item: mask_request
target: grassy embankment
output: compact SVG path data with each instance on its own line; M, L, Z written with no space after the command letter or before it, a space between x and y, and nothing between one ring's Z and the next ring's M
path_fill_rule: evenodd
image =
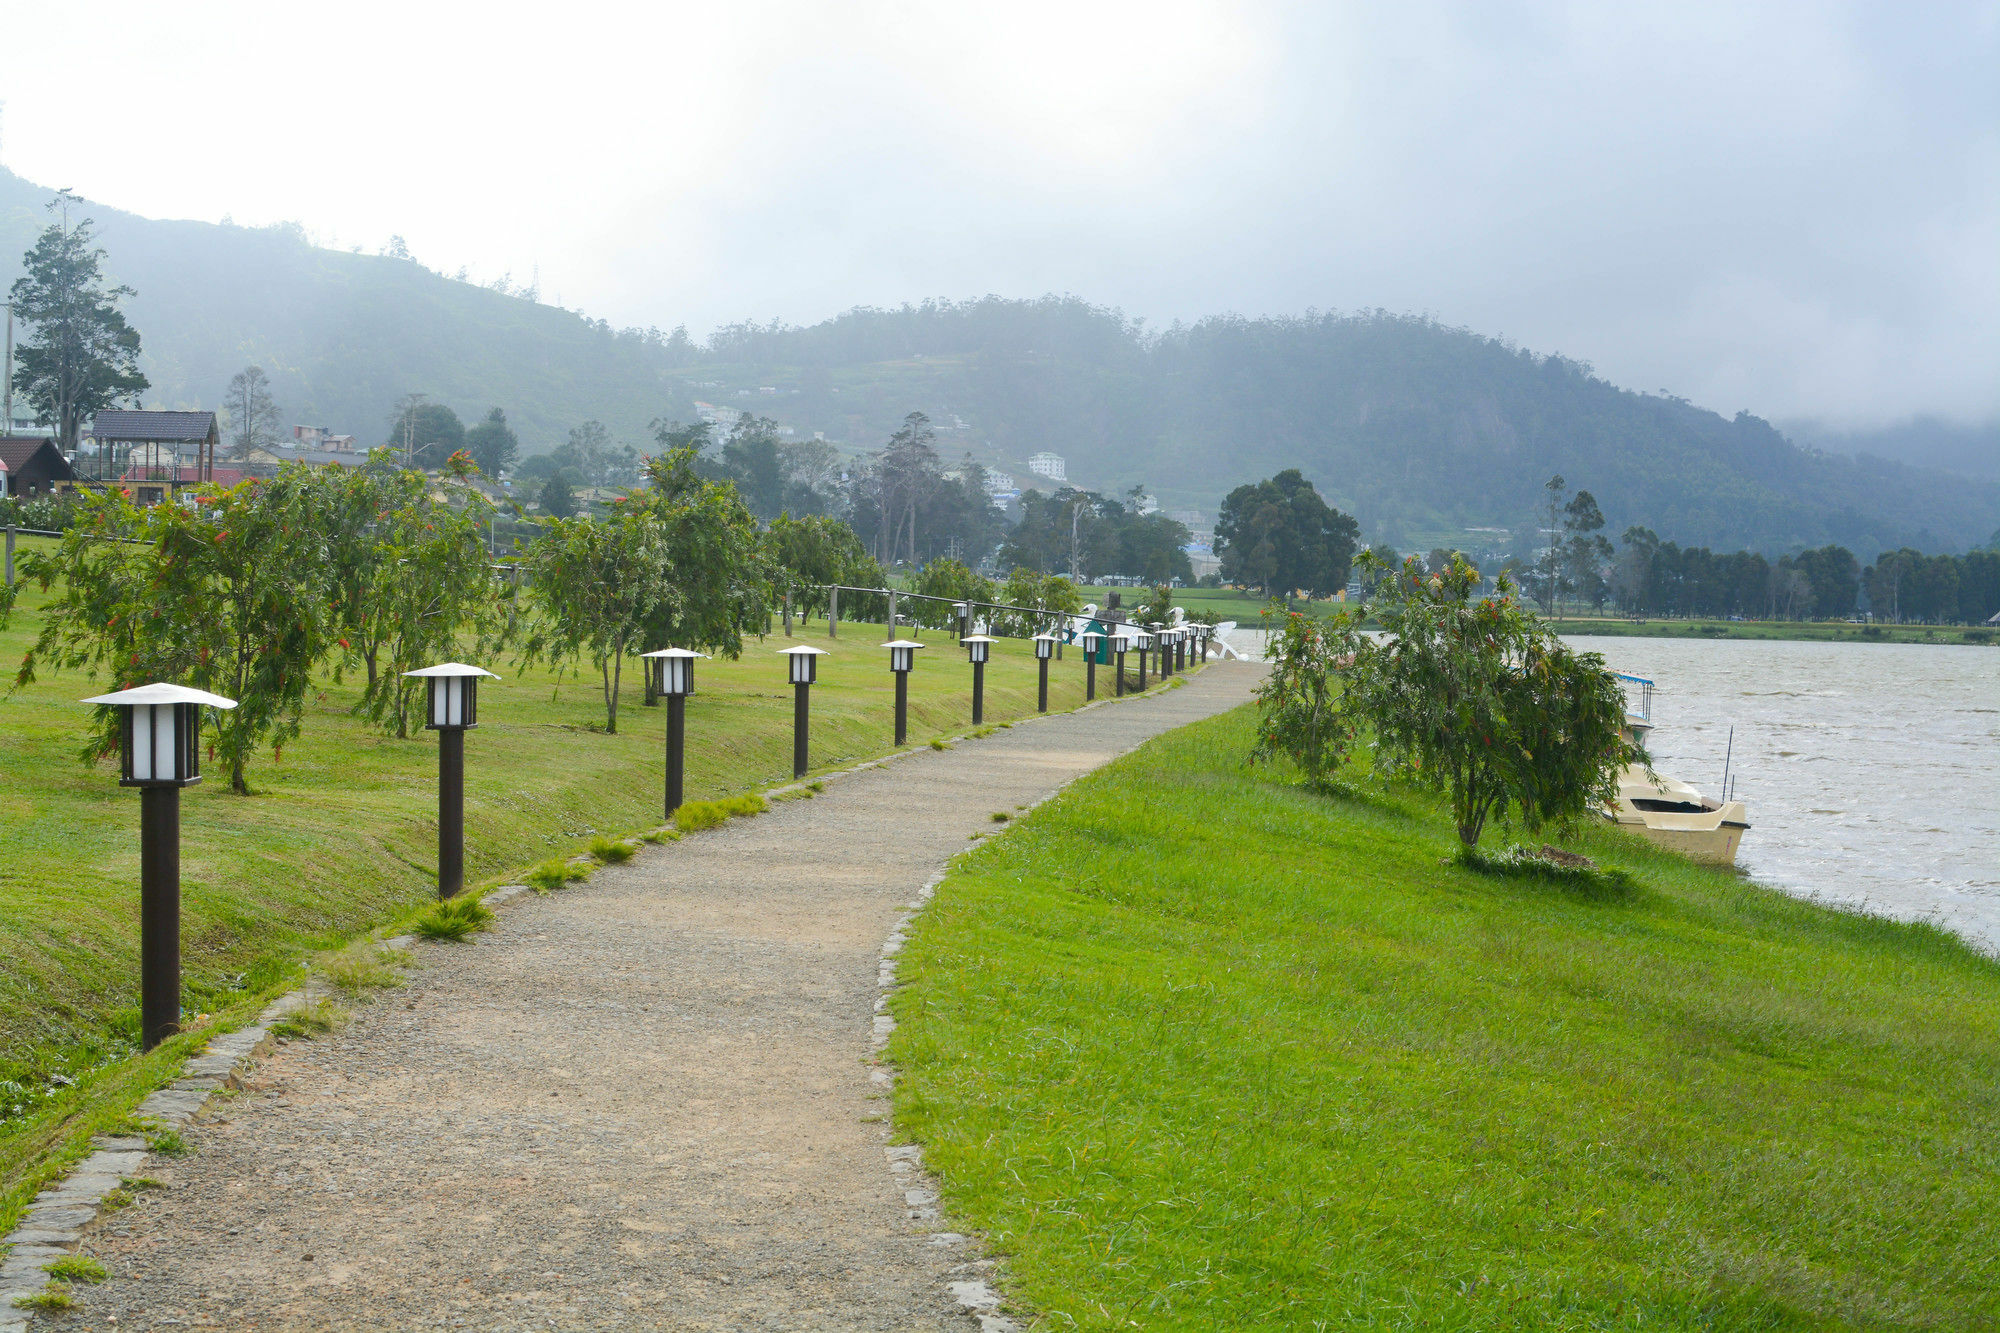
M76 701L110 687L81 674L49 673L0 702L0 1026L0 1229L55 1156L122 1112L177 1066L180 1045L138 1060L119 1041L137 1035L138 794L118 787L115 760L88 769L76 759L90 711ZM312 702L301 739L251 766L252 797L231 796L223 774L185 792L182 813L183 937L186 1007L237 1021L294 981L301 958L375 927L404 922L434 895L436 743L427 732L396 741L350 715L359 691L351 678ZM628 664L617 735L605 735L602 693L594 673L562 680L499 663L481 691L481 726L467 738L466 875L475 889L517 879L532 862L583 852L594 835L631 835L661 824L664 710L643 708L637 664ZM778 635L747 642L742 659L700 662L688 711L687 793L691 801L790 781L792 704ZM819 771L891 749L893 690L879 625L846 622L833 642L820 623L797 639L827 648L812 699L812 760ZM923 632L930 644L911 679L910 741L918 745L969 726L969 666L946 634ZM1002 641L985 679L989 723L1034 713L1037 669L1027 644ZM40 626L44 595L29 587L0 641L8 677ZM1051 670L1051 709L1082 703L1082 664L1074 654ZM52 1075L82 1080L44 1101Z
M1667 854L1611 829L1589 829L1570 844L1629 874L1630 887L1590 889L1472 872L1449 860L1455 840L1435 803L1403 792L1336 800L1244 764L1255 720L1247 709L1165 736L1075 786L960 862L916 927L896 1000L897 1122L944 1180L946 1206L1006 1253L1013 1292L1060 1328L1784 1329L1993 1327L2000 1318L2000 968L1941 930L1825 910Z

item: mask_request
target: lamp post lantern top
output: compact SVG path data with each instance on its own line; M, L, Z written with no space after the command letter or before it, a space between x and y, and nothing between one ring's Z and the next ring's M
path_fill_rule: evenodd
M497 674L483 668L462 663L450 662L402 673L405 677L426 678L499 678Z
M921 649L928 646L922 642L908 639L898 639L885 642L880 646L887 648Z
M156 682L82 700L84 703L127 707L184 703L203 704L225 709L234 709L237 705L236 701L211 693L188 687Z
M670 647L664 649L643 653L639 656L646 658L692 659L696 658L707 659L709 655L682 648Z
M775 651L781 654L790 655L826 655L828 650L808 645L793 645ZM663 650L667 653L672 653L683 650Z
M1034 635L1033 640L1037 657L1046 659L1052 656L1054 647L1058 640L1056 635L1045 633Z

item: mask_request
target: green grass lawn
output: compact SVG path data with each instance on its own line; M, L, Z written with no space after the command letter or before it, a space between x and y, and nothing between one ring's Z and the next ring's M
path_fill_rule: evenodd
M1596 828L1569 843L1632 877L1632 889L1587 891L1461 869L1444 816L1429 799L1394 793L1336 800L1244 764L1255 716L1247 709L1166 736L1074 786L959 862L914 930L896 999L897 1124L942 1178L949 1215L990 1235L1016 1295L1055 1328L1716 1329L1991 1328L2000 1323L2000 968L1941 930L1824 910Z
M63 1144L102 1119L107 1100L130 1102L167 1073L168 1061L127 1059L137 1028L138 793L118 787L115 760L87 768L77 758L91 712L77 700L110 687L79 673L45 673L35 685L0 697L0 1015L0 1224ZM248 772L254 796L231 796L222 771L182 795L184 997L188 1010L239 1018L292 979L302 957L408 915L434 895L436 737L389 738L351 715L358 688L328 680L280 763L262 756ZM594 835L630 835L662 824L664 709L643 707L637 663L628 664L617 735L605 735L601 691L594 673L562 680L494 661L504 679L481 686L480 726L466 737L466 877L470 888L517 880L533 862L584 851ZM790 781L792 696L777 634L748 642L740 660L697 663L697 694L688 702L688 799L708 798ZM820 771L892 749L893 685L880 625L846 622L832 641L819 623L796 640L827 648L812 697L812 764ZM970 667L947 635L929 630L911 682L910 743L965 731L970 721ZM1036 664L1026 643L1000 642L986 676L986 720L995 723L1036 710ZM0 644L8 678L39 627L43 595L28 588ZM1082 659L1074 653L1051 667L1051 709L1073 708L1083 701ZM45 1102L53 1074L82 1081Z

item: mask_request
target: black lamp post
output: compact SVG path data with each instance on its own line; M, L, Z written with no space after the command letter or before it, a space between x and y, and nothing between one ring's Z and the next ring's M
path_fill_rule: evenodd
M1132 635L1121 632L1114 637L1113 643L1116 661L1115 670L1115 697L1122 697L1125 692L1125 665L1126 655L1132 643Z
M670 818L684 800L685 700L693 691L693 660L707 656L685 649L672 647L642 654L654 664L656 690L667 699L665 814Z
M967 635L961 641L967 651L973 670L972 701L972 723L975 727L981 724L983 716L983 679L985 666L988 661L993 638L983 635Z
M1039 671L1038 713L1048 712L1049 678L1050 662L1058 641L1055 635L1045 633L1034 636L1033 640Z
M141 788L141 1015L143 1048L149 1050L180 1029L179 789L199 783L201 707L235 708L235 701L203 691L156 682L83 701L121 708L121 785Z
M1163 682L1171 676L1174 666L1172 648L1172 629L1155 626L1155 639L1158 649L1158 675Z
M1085 655L1086 669L1086 701L1093 701L1095 697L1095 669L1105 636L1097 631L1085 631L1080 638Z
M463 834L464 732L477 726L476 695L478 678L498 678L493 672L461 663L448 663L404 673L406 677L423 678L427 684L426 728L439 732L439 814L438 897L450 898L463 888Z
M972 610L970 602L959 602L954 605L957 635L961 640L972 631Z
M926 645L914 640L893 640L881 645L890 650L890 666L895 678L895 745L900 748L906 743L907 731L908 675L913 670L916 652Z
M1148 653L1153 644L1153 634L1142 630L1132 636L1133 645L1139 656L1138 681L1139 692L1143 693L1147 687Z
M795 711L793 765L795 779L804 777L808 769L809 691L816 678L816 659L827 651L812 646L794 645L778 651L789 658L789 679L795 690Z

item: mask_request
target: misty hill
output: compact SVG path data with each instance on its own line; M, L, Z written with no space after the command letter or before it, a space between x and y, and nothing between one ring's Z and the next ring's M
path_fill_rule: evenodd
M440 276L414 262L313 247L294 227L255 228L150 219L91 203L111 276L135 289L126 311L143 338L142 368L152 382L146 406L215 407L233 373L254 362L265 368L288 421L329 426L369 444L382 443L396 399L419 390L469 416L503 405L528 449L549 448L585 419L601 419L623 438L642 440L648 420L672 409L662 377L669 361L658 343L567 311ZM53 193L0 168L0 289L18 277L21 255L52 218L45 208Z
M968 452L1027 481L1025 457L1046 449L1066 456L1072 480L1109 493L1144 483L1167 504L1213 510L1233 485L1297 465L1373 536L1406 546L1489 525L1523 530L1551 471L1596 494L1615 534L1638 522L1679 543L1774 550L1839 541L1868 557L1899 545L1958 550L1987 541L2000 521L2000 486L1892 462L1802 449L1755 416L1722 417L1677 399L1617 389L1580 364L1421 319L1382 314L1268 319L1216 318L1158 333L1078 300L936 302L897 310L858 310L807 328L743 325L718 330L707 346L628 329L439 275L412 261L315 248L296 230L153 220L92 205L113 274L138 290L127 308L145 341L150 406L215 406L232 373L252 361L266 368L286 417L381 441L397 397L422 390L468 418L504 406L530 452L552 446L584 419L601 419L620 442L643 443L652 418L691 418L698 400L772 416L802 437L816 431L853 449L877 448L911 409L932 415L946 456ZM12 281L22 252L46 223L49 192L0 169L0 285Z
M1814 448L1854 456L1865 456L1953 472L1979 480L2000 482L2000 421L1970 426L1933 417L1920 417L1894 425L1866 430L1838 430L1817 422L1784 422L1779 425L1791 439Z
M680 373L715 383L777 389L748 403L831 437L882 438L910 405L971 424L963 437L981 459L1016 471L1029 453L1048 448L1067 457L1071 479L1108 492L1144 482L1167 504L1199 505L1212 515L1218 497L1236 483L1297 465L1331 501L1361 517L1365 532L1403 545L1489 525L1524 529L1552 472L1597 495L1614 534L1639 523L1684 544L1776 551L1840 541L1869 557L1898 545L1959 550L1985 542L2000 522L2000 487L1875 458L1847 458L1797 446L1764 421L1744 413L1728 419L1679 399L1618 389L1580 364L1423 319L1379 313L1291 318L1213 318L1151 336L1119 315L1072 299L987 300L856 312L804 329L737 326L717 331L706 363Z

